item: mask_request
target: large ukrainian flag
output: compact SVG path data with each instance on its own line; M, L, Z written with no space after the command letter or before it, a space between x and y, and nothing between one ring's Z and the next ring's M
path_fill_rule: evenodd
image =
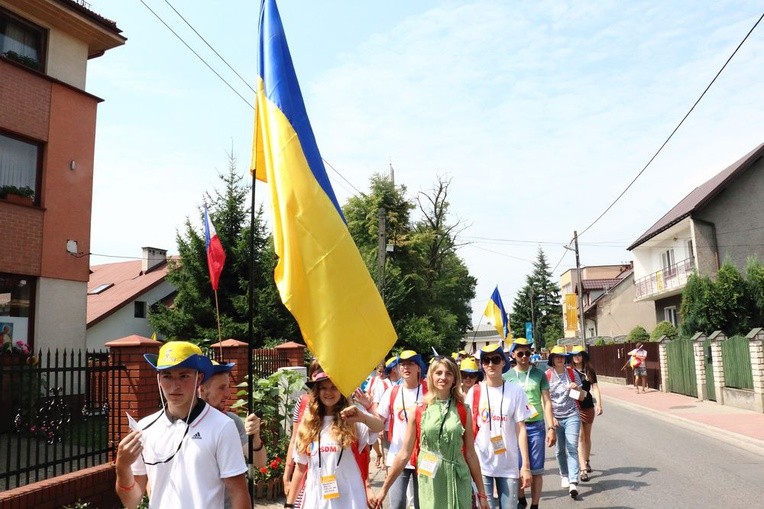
M348 397L386 355L396 341L396 334L379 293L350 235L321 158L306 111L275 0L265 0L262 5L259 22L258 76L252 165L258 179L268 183L273 213L273 240L278 261L274 275L282 301L297 320L307 346L342 393Z
M494 289L484 311L484 315L490 319L503 339L506 339L509 333L509 325L508 316L504 308L502 300L499 293L498 286Z

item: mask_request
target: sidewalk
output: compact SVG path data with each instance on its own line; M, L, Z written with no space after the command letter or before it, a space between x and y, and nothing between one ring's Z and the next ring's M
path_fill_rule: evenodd
M723 405L710 401L700 401L695 398L672 393L665 393L652 389L645 394L638 394L632 386L600 382L599 386L605 403L605 412L607 412L607 404L616 404L647 413L655 417L725 441L748 450L755 450L764 455L764 414Z

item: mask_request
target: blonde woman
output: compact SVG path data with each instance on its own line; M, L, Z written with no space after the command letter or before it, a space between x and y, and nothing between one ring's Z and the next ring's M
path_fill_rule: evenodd
M304 495L301 507L305 509L363 509L367 507L367 488L364 471L368 472L368 455L361 454L369 447L369 433L382 431L384 424L380 418L370 415L353 405L342 395L326 373L319 369L313 375L309 384L310 390L308 403L298 429L294 446L294 459L296 466L284 507L293 507L301 481L305 478Z
M424 404L417 409L414 418L409 419L402 447L396 455L380 492L371 500L370 507L381 507L389 489L408 463L413 452L417 459L419 509L470 509L472 502L472 482L478 487L479 508L485 509L489 507L483 485L479 462L475 452L471 416L465 408L459 369L455 361L449 357L437 356L428 369L427 380L429 390Z

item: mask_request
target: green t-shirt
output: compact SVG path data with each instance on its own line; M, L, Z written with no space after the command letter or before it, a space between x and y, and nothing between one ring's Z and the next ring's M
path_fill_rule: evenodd
M526 420L526 422L535 422L543 420L543 408L541 396L541 391L549 391L549 383L544 373L536 367L531 366L527 372L518 371L517 368L512 368L506 373L503 376L505 380L517 383L524 388L529 404L533 406L539 414Z

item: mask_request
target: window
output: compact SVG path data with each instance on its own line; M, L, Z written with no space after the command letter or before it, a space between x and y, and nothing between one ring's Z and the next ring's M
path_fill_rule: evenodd
M134 304L134 317L137 318L146 318L146 302L144 301L135 301Z
M662 268L664 273L664 277L670 277L674 275L675 269L675 256L673 248L665 251L661 253L661 258Z
M11 274L0 273L0 335L4 344L10 342L15 346L19 340L31 347L32 336L30 330L32 319L35 278Z
M0 187L7 186L13 186L19 188L28 188L34 191L37 201L37 179L40 157L40 145L0 134Z
M42 28L23 20L0 8L0 53L7 58L39 71L43 71L45 32Z
M678 327L677 314L677 310L676 306L672 306L664 308L664 317L665 321L670 322L674 327Z
M105 283L97 286L87 292L88 295L97 295L101 293L109 288L113 286L113 283Z
M686 241L687 254L686 258L691 260L694 259L693 245L693 241L691 239Z

